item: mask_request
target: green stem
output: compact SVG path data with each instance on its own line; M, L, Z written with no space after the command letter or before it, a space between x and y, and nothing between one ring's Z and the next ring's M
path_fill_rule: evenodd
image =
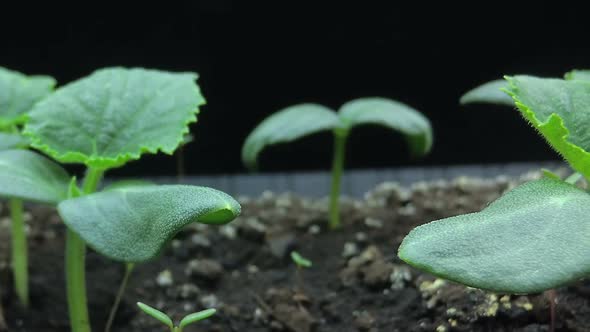
M126 264L126 268L124 276L122 280L114 302L109 315L107 322L105 326L105 332L110 332L113 323L119 306L126 288L128 283L129 278L134 268L134 264L129 263Z
M95 192L97 187L99 183L102 178L104 171L100 169L90 168L88 168L86 175L84 179L83 186L82 191L83 189L83 194L89 194Z
M341 179L344 165L345 153L345 149L348 132L347 130L339 129L334 129L334 151L332 169L332 178L330 198L330 209L329 213L330 217L329 225L332 230L340 227L339 208L339 202L341 186Z
M86 291L85 274L85 257L86 249L85 242L75 233L68 229L66 236L66 251L65 255L66 275L66 285L70 319L71 331L76 332L90 332L91 330L88 312ZM83 194L89 194L95 191L104 172L99 169L89 168L85 177L83 187Z
M71 331L76 332L91 332L88 312L85 279L85 255L86 249L84 241L75 233L68 228L66 238L66 267L67 297L70 317Z
M12 264L16 293L20 301L24 307L28 307L29 303L28 274L28 266L27 243L25 231L25 225L23 215L23 201L19 199L11 199L9 204L12 222Z

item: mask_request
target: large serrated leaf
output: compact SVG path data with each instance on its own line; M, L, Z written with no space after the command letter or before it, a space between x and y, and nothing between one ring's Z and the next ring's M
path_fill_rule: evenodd
M276 144L290 142L298 139L302 137L326 130L331 130L338 126L339 122L336 113L330 109L317 104L300 104L283 109L272 115L259 124L250 134L246 139L242 149L242 159L244 164L250 169L255 169L257 166L257 159L259 154L265 147Z
M57 160L66 163L83 163L93 168L104 169L121 166L127 161L137 159L144 153L155 153L161 151L170 155L181 144L184 135L188 133L188 123L195 122L199 106L206 103L195 82L197 75L193 73L175 73L137 68L109 68L99 70L88 76L63 87L36 105L30 114L30 120L23 131L31 138L32 146L43 151Z
M66 171L62 169L59 165L40 155L31 151L25 150L6 150L0 152L0 196L4 197L17 198L29 201L52 204L56 204L67 197L67 192L70 180Z
M19 134L15 133L8 133L0 132L0 150L16 149L21 148L25 148L30 144L27 138Z
M499 79L501 80L494 80L480 85L464 94L460 99L460 104L464 105L476 103L483 103L510 106L514 106L514 102L511 97L501 90L508 86L507 81Z
M26 119L26 113L32 109L33 105L51 93L56 84L56 80L48 76L27 76L21 73L0 67L0 128L4 128L23 123Z
M433 137L432 130L429 120L418 111L402 103L388 99L376 97L362 98L353 100L346 103L341 107L338 113L342 126L349 129L359 125L368 124L383 126L402 133L408 144L412 153L416 156L421 156L427 154L431 149Z
M590 122L590 82L579 80L544 79L530 76L506 77L510 84L506 91L511 95L522 114L542 135L547 141L574 169L583 174L586 178L590 178L590 131L587 126Z
M403 241L399 249L399 257L409 264L438 276L474 287L502 293L535 293L561 286L587 276L590 272L590 246L588 242L590 235L590 224L587 219L590 214L590 195L572 185L558 180L543 179L522 185L509 192L480 212L440 220L415 228Z
M127 262L141 262L154 258L171 238L186 225L193 222L213 224L222 224L233 220L240 212L240 205L227 194L211 188L180 185L166 185L164 186L136 186L97 193L63 201L58 205L58 210L67 226L85 240L88 245L100 253L115 260Z

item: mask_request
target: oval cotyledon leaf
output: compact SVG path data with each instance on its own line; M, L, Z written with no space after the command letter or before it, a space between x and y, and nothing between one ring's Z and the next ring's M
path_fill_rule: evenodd
M409 264L432 274L473 287L501 293L535 293L561 286L578 280L590 274L590 247L589 243L590 235L590 195L577 187L559 180L543 179L524 184L508 192L479 213L473 213L439 220L417 227L408 234L400 246L398 256Z
M405 104L390 99L378 97L368 97L352 100L346 103L339 109L338 113L342 127L348 130L360 125L369 124L382 126L401 133L408 144L410 151L414 156L419 157L428 153L432 147L433 139L432 129L429 120L419 112Z
M0 151L0 196L4 197L17 198L29 201L51 204L56 204L66 198L70 181L70 178L66 171L54 162L32 151L31 150L8 150Z
M98 252L114 260L133 263L145 261L156 257L171 238L186 225L193 222L212 224L223 224L229 222L239 215L241 210L240 205L230 196L220 191L205 187L181 185L164 185L162 186L135 186L101 192L63 201L58 206L58 210L66 225L86 241L88 245Z
M271 145L290 142L309 135L326 130L331 130L337 127L339 123L337 115L333 110L318 104L300 104L283 109L270 116L259 124L249 135L246 139L242 148L242 160L245 166L252 170L256 169L258 156L266 147Z
M477 103L494 104L508 106L514 106L514 102L509 95L501 90L508 87L508 83L502 79L487 82L474 88L463 95L460 99L460 104L463 105Z

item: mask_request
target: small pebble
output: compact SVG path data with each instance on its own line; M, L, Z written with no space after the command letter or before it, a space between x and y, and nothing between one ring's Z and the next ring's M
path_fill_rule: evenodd
M355 234L355 240L360 243L366 243L368 240L368 235L366 233L362 232L358 232L356 233Z
M248 264L247 270L249 274L255 274L259 272L259 268L255 265L250 264L249 266Z
M192 276L212 281L219 279L224 274L224 270L221 264L214 260L208 259L195 259L188 262L185 272L187 276Z
M308 229L308 233L314 235L320 234L321 230L320 226L313 224L315 225L311 225Z
M219 232L225 237L231 240L235 239L237 236L237 231L235 227L231 225L226 225L222 226L219 228Z
M195 245L199 247L207 248L211 246L211 242L210 241L205 235L198 233L191 235L191 242Z
M182 285L181 285L179 294L181 298L186 299L192 298L200 293L200 289L195 285L190 283L186 283Z
M173 278L172 273L169 269L162 271L157 275L156 281L157 285L161 286L162 287L168 287L172 285L173 285Z
M374 218L369 217L365 219L364 222L366 226L371 228L375 228L379 229L383 227L383 221L380 220L375 218Z
M344 245L343 251L342 253L342 257L347 258L353 257L359 253L359 249L356 243L352 242L346 242Z
M203 307L208 308L218 308L222 306L222 304L216 296L212 294L210 294L204 296L200 298L200 302Z

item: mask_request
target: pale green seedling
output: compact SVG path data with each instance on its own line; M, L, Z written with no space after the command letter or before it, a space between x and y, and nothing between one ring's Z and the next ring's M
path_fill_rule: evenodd
M20 132L21 125L26 121L27 114L38 101L44 98L52 92L57 81L48 76L27 76L21 73L0 67L0 150L27 148L29 144L29 140L22 136ZM11 216L12 264L13 276L16 293L20 301L26 308L29 304L28 273L28 254L23 213L23 201L12 197L9 202L9 208Z
M216 313L216 309L208 309L198 312L193 313L186 316L182 319L178 325L175 325L170 317L166 314L152 307L140 302L136 303L140 309L147 314L159 321L170 329L170 332L182 332L184 327L211 317Z
M432 130L428 119L414 109L402 103L387 98L361 98L347 102L336 112L324 106L316 104L302 104L289 107L275 113L261 122L247 137L242 148L242 160L246 167L252 170L257 169L257 162L259 154L267 147L272 145L291 142L308 135L328 130L332 131L334 138L331 191L330 196L330 228L336 228L340 226L339 211L339 200L342 174L344 165L346 141L352 129L358 126L369 124L382 126L401 133L408 144L410 152L416 156L423 156L430 151L432 144Z
M90 332L85 285L85 253L87 244L100 254L129 265L156 258L169 240L186 225L192 222L222 224L233 220L240 212L240 205L227 194L210 188L178 185L122 185L96 193L100 181L106 171L140 158L142 154L163 152L171 155L181 143L190 123L195 122L199 107L205 102L195 81L198 75L192 73L175 73L137 68L106 68L62 87L35 105L29 115L23 132L30 140L32 146L59 162L84 164L88 170L80 188L58 164L30 151L8 150L0 153L0 195L35 201L57 202L58 211L68 229L66 236L66 279L71 328L75 332Z
M296 251L292 251L290 255L293 262L296 264L299 269L304 268L311 268L312 266L312 262L308 259L307 259L302 256Z

